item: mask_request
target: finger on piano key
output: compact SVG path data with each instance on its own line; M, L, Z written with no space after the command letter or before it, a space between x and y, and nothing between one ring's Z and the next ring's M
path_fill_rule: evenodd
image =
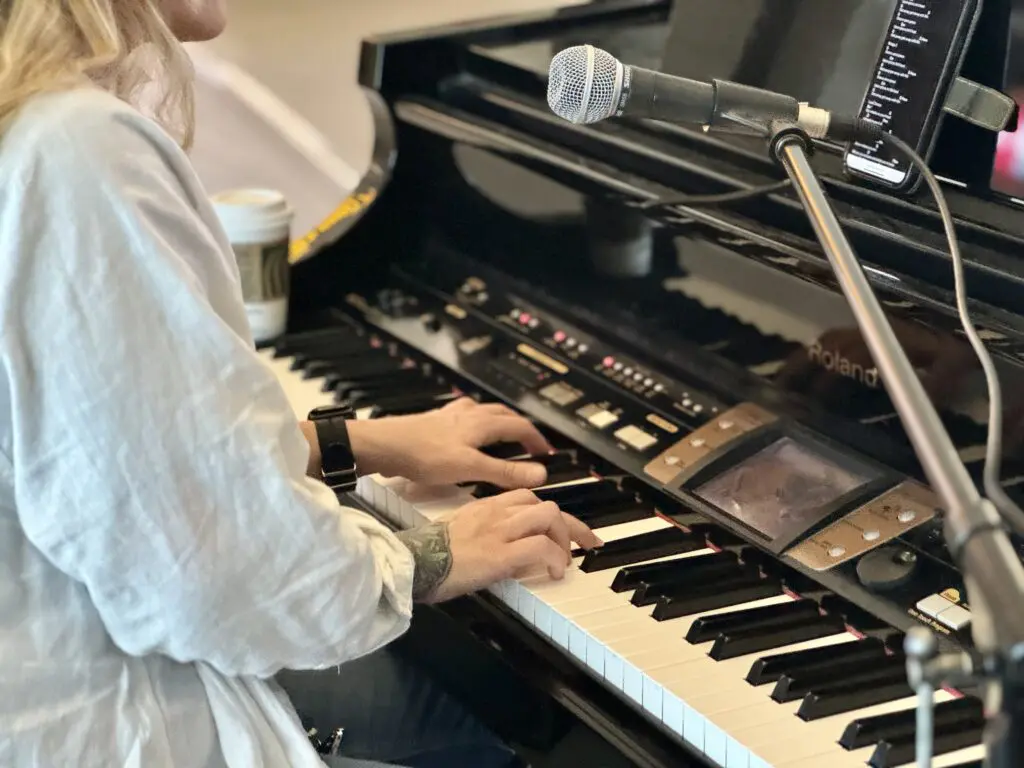
M525 456L526 452L520 444L516 443L498 443L491 446L486 446L480 449L482 452L491 457L506 460Z
M590 583L589 578L593 575L584 573L579 567L583 557L577 557L562 580L555 581L546 576L536 576L516 581L516 595L515 602L509 601L531 623L535 621L534 614L537 609L545 610L550 614L551 609L541 594L546 593L556 594L563 589L571 590L578 583ZM594 530L606 544L650 532L673 527L671 523L659 517L653 516L643 520L621 524ZM612 595L609 580L607 592Z
M556 466L554 470L548 469L548 479L544 486L532 489L536 492L547 489L602 482L592 475L589 468L574 464L570 464L560 467ZM487 498L499 495L509 490L492 483L486 482L475 483L473 493L476 498ZM524 457L512 461L531 461L533 457Z

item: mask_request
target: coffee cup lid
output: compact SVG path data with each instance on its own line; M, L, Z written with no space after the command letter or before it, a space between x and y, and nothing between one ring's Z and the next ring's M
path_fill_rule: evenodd
M218 216L231 237L244 237L256 230L287 227L291 220L292 212L287 200L281 192L271 189L243 188L222 191L212 196L211 200Z

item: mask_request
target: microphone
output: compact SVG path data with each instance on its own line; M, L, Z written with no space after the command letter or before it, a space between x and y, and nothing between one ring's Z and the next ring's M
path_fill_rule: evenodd
M839 115L799 102L793 97L724 80L702 82L624 64L607 52L590 45L579 45L562 50L552 59L549 72L548 103L554 113L565 120L578 124L590 124L612 117L648 118L667 122L702 125L707 130L764 135L775 122L794 124L814 139L826 139L844 143L854 141L874 142L881 138L883 131L878 125L858 117Z

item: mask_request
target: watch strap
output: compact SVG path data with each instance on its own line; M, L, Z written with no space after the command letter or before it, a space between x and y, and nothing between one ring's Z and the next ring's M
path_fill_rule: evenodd
M355 410L348 406L337 405L317 408L309 413L308 418L314 425L320 449L323 482L338 493L351 491L356 487L358 480L357 464L348 433L347 422L355 416Z

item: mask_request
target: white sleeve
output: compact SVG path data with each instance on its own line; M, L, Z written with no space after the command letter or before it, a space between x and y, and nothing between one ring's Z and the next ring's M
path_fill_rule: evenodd
M244 335L223 316L241 317L241 298L223 247L196 211L195 193L149 128L122 115L72 127L24 166L21 193L0 211L0 225L18 217L17 267L9 270L2 352L14 419L12 447L18 515L29 539L57 567L86 589L114 643L131 655L159 653L184 662L203 661L227 675L270 676L282 668L323 668L369 653L404 632L410 620L413 564L410 553L392 534L362 512L339 507L332 490L305 476L309 449L283 391Z

